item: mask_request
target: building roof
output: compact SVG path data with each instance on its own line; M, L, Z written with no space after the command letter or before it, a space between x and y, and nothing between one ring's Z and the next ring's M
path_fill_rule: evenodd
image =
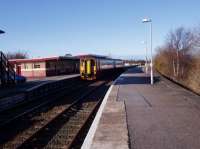
M88 57L86 58L90 57L101 58L109 58L109 57L101 55L90 54L87 54L83 55L79 55L75 57L81 58L85 58Z
M56 60L68 60L66 59L74 60L78 60L78 58L76 57L70 57L61 56L57 57L53 57L39 58L25 59L13 59L9 60L9 62L13 63L11 62L15 63L30 62L42 62Z

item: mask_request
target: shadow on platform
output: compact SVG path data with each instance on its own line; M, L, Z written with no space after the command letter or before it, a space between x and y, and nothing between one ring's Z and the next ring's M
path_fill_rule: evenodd
M119 80L116 80L118 81L114 84L118 85L122 85L135 84L150 84L151 81L149 76L122 76L122 78L121 76ZM155 84L160 81L160 77L159 76L155 76L157 77L154 77L154 82Z
M119 78L115 84L117 85L121 85L136 84L149 84L151 83L151 79L149 75L146 75L142 69L143 68L136 67L132 69L127 70L129 71L124 72L122 76ZM155 84L160 81L160 77L158 76L154 76L154 82Z
M123 73L124 74L128 74L139 73L143 73L145 72L141 69L143 68L135 67L131 69L130 69Z

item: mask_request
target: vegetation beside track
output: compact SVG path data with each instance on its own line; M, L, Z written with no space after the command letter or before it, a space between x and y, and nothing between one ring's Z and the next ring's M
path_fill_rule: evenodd
M170 32L167 37L165 44L157 49L157 51L156 55L154 59L154 63L155 69L163 75L179 84L180 84L189 89L199 94L200 94L200 50L199 52L200 44L200 27L193 29L186 29L182 27L180 27L175 30Z

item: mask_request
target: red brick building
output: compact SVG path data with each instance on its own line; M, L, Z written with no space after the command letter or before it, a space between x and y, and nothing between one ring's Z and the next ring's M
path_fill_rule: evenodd
M31 78L38 77L54 76L57 75L73 73L78 73L79 69L79 59L74 57L51 57L47 58L43 58L25 59L13 59L8 61L13 65L13 66L17 74L20 75Z

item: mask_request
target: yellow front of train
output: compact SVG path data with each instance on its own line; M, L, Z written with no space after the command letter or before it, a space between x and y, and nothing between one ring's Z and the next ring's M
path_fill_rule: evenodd
M85 80L92 80L96 79L96 63L94 59L88 58L83 58L85 59L80 59L80 74L82 79Z

